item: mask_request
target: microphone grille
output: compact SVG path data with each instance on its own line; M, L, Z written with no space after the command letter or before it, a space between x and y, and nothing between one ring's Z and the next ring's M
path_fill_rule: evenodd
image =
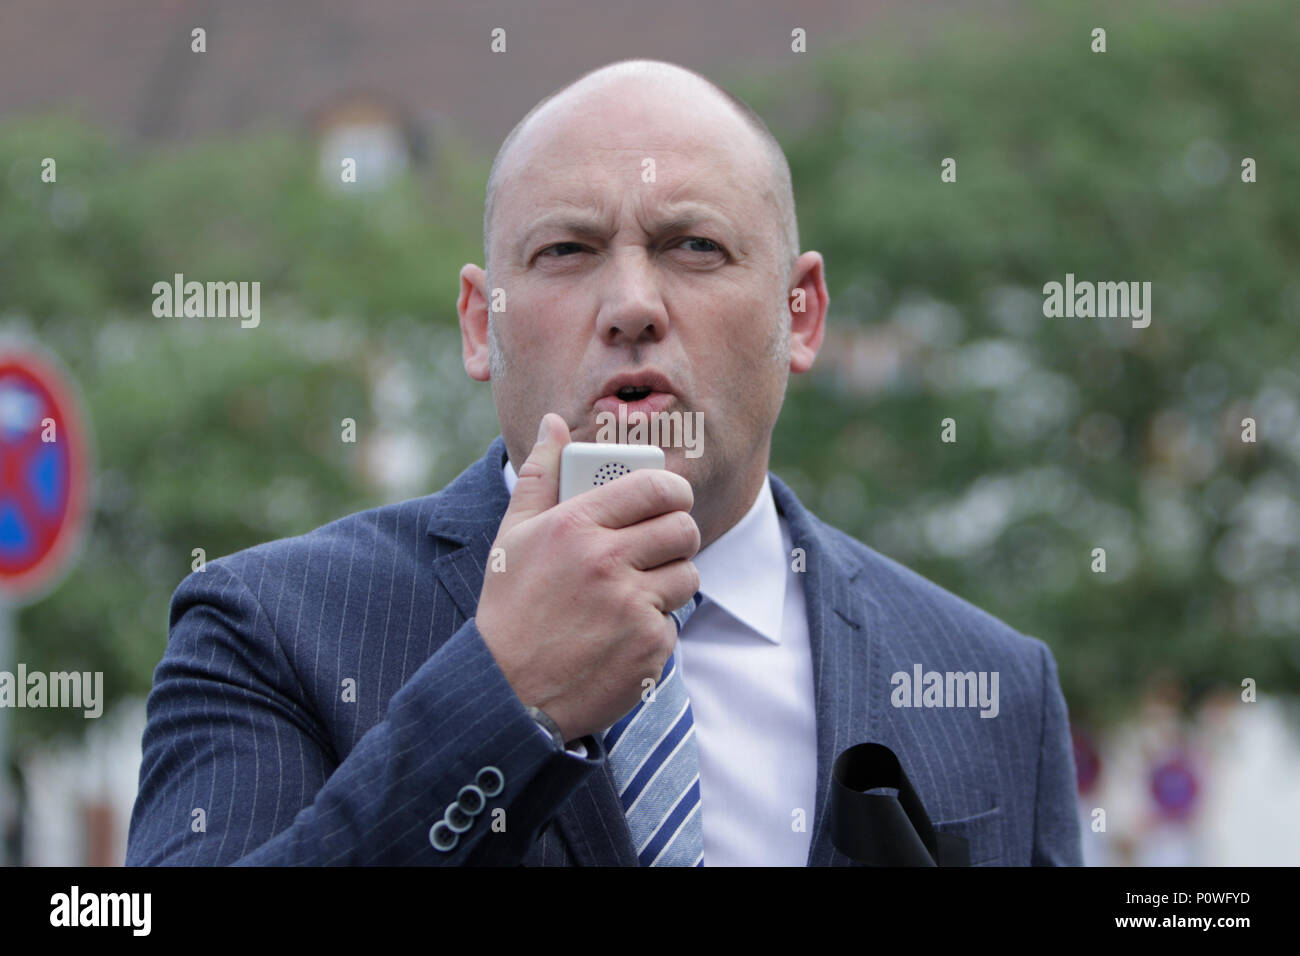
M629 473L632 469L620 462L610 461L600 466L593 477L592 486L597 486L605 484Z

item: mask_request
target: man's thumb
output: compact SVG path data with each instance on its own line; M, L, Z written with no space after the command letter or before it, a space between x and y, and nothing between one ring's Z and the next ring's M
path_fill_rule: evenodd
M562 449L570 440L568 430L560 416L548 412L543 417L539 426L538 439L524 463L517 471L517 481L498 535L502 535L515 525L557 505L559 492L559 468Z

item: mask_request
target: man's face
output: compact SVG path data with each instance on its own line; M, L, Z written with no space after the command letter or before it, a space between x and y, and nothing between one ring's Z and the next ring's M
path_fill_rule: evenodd
M691 481L699 497L767 459L770 435L782 403L789 370L785 254L767 170L756 136L722 104L697 92L695 102L626 84L616 94L594 93L537 116L511 152L496 199L487 294L504 289L505 311L490 316L491 382L510 458L518 468L535 440L537 423L548 410L563 416L575 441L597 441L601 411L617 411L620 398L610 394L610 380L625 373L662 375L666 381L647 399L627 407L701 414L700 457L687 457L685 448L665 447L667 467Z

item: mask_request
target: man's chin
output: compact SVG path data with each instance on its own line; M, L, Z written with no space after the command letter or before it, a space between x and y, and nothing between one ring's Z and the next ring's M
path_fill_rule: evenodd
M694 486L699 475L699 458L686 458L685 449L678 447L663 448L665 455L665 468L686 479Z

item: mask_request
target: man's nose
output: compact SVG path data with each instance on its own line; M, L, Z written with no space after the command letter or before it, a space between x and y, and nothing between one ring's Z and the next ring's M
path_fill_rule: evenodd
M669 323L666 306L645 250L629 250L612 258L603 269L606 287L602 292L602 302L597 321L597 334L605 344L635 344L661 340L667 334Z

